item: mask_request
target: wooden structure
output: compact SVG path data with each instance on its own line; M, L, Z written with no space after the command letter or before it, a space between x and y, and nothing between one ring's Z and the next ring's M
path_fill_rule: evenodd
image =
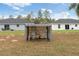
M26 24L25 37L28 42L28 40L37 39L47 39L49 42L51 38L51 24L37 24L33 23L29 23L27 24Z

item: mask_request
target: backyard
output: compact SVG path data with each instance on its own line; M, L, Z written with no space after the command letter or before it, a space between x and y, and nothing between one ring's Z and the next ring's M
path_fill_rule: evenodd
M51 41L49 42L46 40L40 40L26 41L24 38L24 31L8 31L0 32L0 55L3 56L4 55L17 56L15 55L19 56L20 55L25 56L29 55L34 56L47 56L45 55L50 56L54 56L52 55L56 56L57 54L57 56L64 55L71 55L69 56L74 55L79 55L79 31L77 30L66 31L62 30L64 31L52 31L53 35L51 36L53 37Z

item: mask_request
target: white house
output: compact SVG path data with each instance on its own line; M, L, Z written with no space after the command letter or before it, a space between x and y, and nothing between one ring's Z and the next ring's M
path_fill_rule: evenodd
M79 20L71 19L58 19L60 20L55 20L57 21L53 22L52 26L52 30L79 30Z
M29 25L30 23L27 23L26 20L21 19L17 19L9 18L10 19L6 19L0 20L0 31L9 30L13 31L16 30L25 30L26 26L26 24ZM71 19L61 19L54 21L52 24L52 30L79 30L79 20ZM31 23L31 24L32 24L33 23Z
M26 21L22 19L18 19L8 18L10 19L6 19L0 20L0 31L9 30L13 31L16 30L25 30L25 25Z

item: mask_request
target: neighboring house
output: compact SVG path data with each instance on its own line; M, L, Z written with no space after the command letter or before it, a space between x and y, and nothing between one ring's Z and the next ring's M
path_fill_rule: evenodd
M22 19L18 19L8 18L10 19L6 19L0 20L0 31L9 30L13 31L16 30L25 30L25 25L26 21Z
M25 30L25 35L26 33L25 38L26 40L37 39L35 38L40 39L47 39L49 41L51 38L51 28L52 24L44 24L46 23L43 24L39 23L41 24L31 23L26 22L26 20L22 19L18 19L8 18L10 19L6 19L0 20L0 31L11 30L11 31L18 30Z
M9 30L13 31L16 30L25 30L26 26L31 24L31 25L35 23L27 23L26 20L21 19L17 19L9 18L10 19L6 19L0 20L0 31ZM79 30L79 20L71 19L61 19L54 21L52 24L52 30Z
M79 20L71 19L58 19L60 20L55 20L57 21L53 22L52 26L52 30L79 30Z

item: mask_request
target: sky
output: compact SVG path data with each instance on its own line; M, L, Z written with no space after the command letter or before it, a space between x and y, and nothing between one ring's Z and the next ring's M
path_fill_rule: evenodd
M14 17L18 15L26 16L28 14L32 11L34 15L32 16L35 17L37 16L38 9L39 11L41 9L43 11L47 9L50 13L52 19L53 18L57 19L62 18L78 18L76 15L76 14L74 10L69 10L69 5L71 4L63 3L0 3L0 17L5 16L3 17L8 17L9 15L13 15Z

